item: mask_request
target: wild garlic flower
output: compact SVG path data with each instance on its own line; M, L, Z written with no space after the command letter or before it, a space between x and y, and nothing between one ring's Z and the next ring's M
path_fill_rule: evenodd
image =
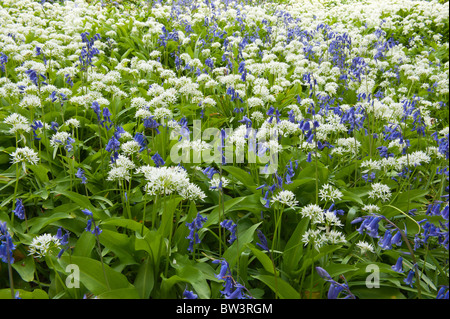
M364 205L361 209L364 211L369 213L370 214L375 213L380 211L380 209L377 205L369 204L368 205Z
M291 208L298 205L298 201L296 200L295 195L292 191L284 190L282 190L273 197L272 198L272 202L278 202L283 205L291 207Z
M374 252L374 248L373 245L368 243L364 241L360 241L355 245L361 250L361 254L364 254L368 252Z
M303 242L305 246L309 244L313 245L317 251L324 243L324 239L325 239L322 235L320 230L309 229L303 234L302 238L302 242Z
M120 148L125 155L131 156L132 154L136 154L140 152L141 146L138 142L133 139L121 144Z
M57 132L51 136L50 144L53 148L57 148L61 146L67 145L69 143L73 143L73 140L70 133L61 131L62 132Z
M106 180L111 181L120 181L118 182L125 180L129 181L131 178L131 172L135 167L135 165L130 159L123 155L119 154L115 162L110 164L111 168L106 179Z
M61 244L59 239L54 235L47 233L33 238L32 242L29 246L28 250L30 255L37 257L44 257L54 252L60 248Z
M329 184L324 184L319 191L319 195L322 201L331 201L333 202L337 200L341 200L343 196L343 193L331 185Z
M375 183L371 185L372 189L369 193L369 198L376 199L380 199L384 202L389 200L390 199L392 194L390 189L387 185L380 183Z
M185 199L192 200L190 201L203 200L206 196L206 195L200 188L200 187L192 183L190 183L185 187L180 189L179 191L179 195Z
M229 184L230 180L225 177L222 176L221 179L219 176L215 175L210 181L210 189L218 191L225 187Z
M196 200L203 200L206 196L202 190L197 186L189 181L189 177L185 169L179 166L164 166L156 167L147 165L139 167L136 171L137 174L143 173L147 183L144 187L145 192L150 195L166 195L177 194L185 199Z
M64 124L65 125L66 125L73 128L79 128L80 126L80 121L74 118L73 118L66 120Z
M4 123L12 126L9 131L10 134L14 134L18 133L22 134L30 131L31 127L27 118L17 113L13 113L4 119Z
M18 148L13 152L10 155L12 159L11 162L14 164L18 163L22 163L23 168L25 171L25 165L28 164L36 165L39 161L39 157L37 152L28 147L24 147L22 148Z
M321 242L331 244L339 244L346 243L347 241L344 234L341 232L336 230L332 230L321 235Z
M315 204L310 204L306 206L305 206L300 210L300 214L304 217L306 217L310 218L310 219L313 224L318 223L322 223L323 221L323 214L324 210L319 206Z

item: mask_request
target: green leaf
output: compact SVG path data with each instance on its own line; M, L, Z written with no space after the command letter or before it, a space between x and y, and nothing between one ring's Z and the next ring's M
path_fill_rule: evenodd
M352 201L357 203L361 205L364 205L364 203L358 195L354 193L347 190L341 190L342 194L344 195L341 200L337 200L336 203L339 203L348 201Z
M48 174L48 170L42 165L29 165L29 167L40 181L44 183L49 182Z
M300 259L303 257L303 250L304 244L302 241L302 236L306 231L309 224L309 218L302 218L286 244L283 254L283 264L286 272L289 273L293 271L298 267Z
M172 288L175 284L179 283L188 282L188 280L180 277L181 276L175 275L174 275L169 278L163 278L161 284L161 289L160 287L161 293L161 298L166 299L171 299L176 298L176 294L174 292Z
M19 292L19 298L24 299L49 299L48 295L45 291L40 289L36 289L32 291L28 291L21 289L15 289L15 293ZM0 289L0 299L11 299L11 290L8 288L4 289Z
M90 258L77 256L64 256L59 259L61 266L65 268L70 264L74 264L78 266L80 271L80 282L92 293L98 296L106 292L119 289L131 288L135 290L135 287L130 283L124 275L114 270L104 263L103 267L101 262Z
M17 271L20 276L24 281L29 282L33 280L34 279L35 267L34 258L31 256L29 256L17 262L11 264L13 268Z
M125 234L123 234L113 231L104 228L99 236L100 243L113 252L119 259L122 266L127 265L136 264L133 254L134 251L131 239Z
M250 244L248 244L247 247L250 248L255 257L259 260L264 268L264 269L270 273L274 274L274 268L272 262L272 260L263 252L258 249L254 246Z
M294 289L291 285L280 277L276 277L272 275L253 275L252 277L261 281L264 283L279 295L280 299L300 299L300 293Z
M245 246L253 240L254 234L257 228L262 222L253 225L247 229L241 230L238 223L238 229L236 233L238 239L234 241L232 245L227 248L222 257L229 263L230 267L233 267L235 263L239 257L241 252Z
M326 266L325 270L327 271L332 278L349 272L353 272L358 270L360 268L350 265L346 264L342 264L328 263Z
M129 287L131 288L127 288L117 289L105 292L99 295L98 296L99 299L139 299L139 295L137 291L134 287Z
M141 265L138 270L134 284L139 295L142 299L149 299L149 298L154 287L155 281L154 266L152 262L150 262L150 258L147 258Z
M141 233L142 229L142 224L134 220L122 218L123 217L112 217L110 218L102 221L102 225L112 225L125 228L136 232ZM144 231L144 235L145 234L149 231L147 227L143 226Z
M161 235L157 231L152 230L148 232L143 237L136 233L135 246L135 251L143 250L150 254L153 262L157 267L161 256L165 254L166 248L165 242Z
M103 211L94 207L87 196L82 195L75 192L62 190L57 190L59 191L52 191L51 193L64 196L74 203L78 204L81 209L89 209L93 214L96 219L105 219L110 218Z
M251 175L246 171L238 167L234 166L225 166L221 167L235 178L244 184L247 188L254 187L256 191L256 185Z
M73 256L88 257L90 257L95 246L96 242L96 237L90 232L86 232L85 230L80 236L77 241L73 252Z
M356 296L361 299L403 299L407 298L397 289L392 287L385 287L381 286L378 288L356 287L353 287L349 290Z
M177 268L177 274L182 280L187 282L192 285L196 293L200 299L209 299L211 294L210 289L205 278L200 270L193 266L189 265L184 265L184 266Z

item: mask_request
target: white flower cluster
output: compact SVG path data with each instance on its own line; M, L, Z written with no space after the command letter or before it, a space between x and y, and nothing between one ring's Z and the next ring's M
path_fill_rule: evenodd
M147 182L144 189L147 194L152 195L164 196L166 195L177 194L181 196L185 199L194 200L203 200L206 196L204 192L196 185L190 182L189 177L185 169L181 167L175 166L165 167L167 166L157 167L147 165L136 168L136 174L143 174Z
M281 190L283 191L279 191L276 195L272 197L272 202L276 203L277 202L285 206L294 207L298 205L298 201L296 200L295 195L292 191L286 190Z
M56 236L48 233L45 233L34 238L28 248L29 254L37 257L44 257L52 253L61 246L60 241Z
M14 164L18 163L22 163L22 164L25 169L25 164L27 164L36 165L39 161L39 157L37 152L30 148L26 146L22 148L18 148L13 152L11 154L11 162Z

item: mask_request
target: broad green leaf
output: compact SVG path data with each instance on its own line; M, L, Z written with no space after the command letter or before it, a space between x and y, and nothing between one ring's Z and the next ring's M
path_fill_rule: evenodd
M135 287L128 287L130 288L125 288L110 290L112 291L107 291L97 296L100 299L139 299L139 295Z
M154 287L155 281L154 265L148 257L141 265L138 270L134 284L139 295L142 299L147 299L149 298Z
M188 283L188 280L181 277L177 275L174 275L169 278L163 278L161 284L160 288L161 290L161 298L166 299L173 299L177 297L173 288L174 285L180 283Z
M33 280L34 279L35 269L36 269L34 259L32 256L29 256L25 258L12 264L12 266L17 272L24 281L29 282Z
M48 174L48 170L42 165L29 165L29 167L40 181L44 183L49 182Z
M270 273L274 274L274 269L272 261L268 255L267 257L267 254L263 252L254 246L250 244L247 244L247 247L250 248L255 257L260 261L265 270L269 272Z
M252 190L256 190L256 185L251 175L246 171L238 167L234 166L230 166L224 165L222 169L226 171L230 174L235 178L241 182L248 188L252 188Z
M188 265L184 265L184 266L177 268L177 273L180 278L192 285L196 293L200 299L209 299L211 294L210 289L204 276L202 272L194 266Z
M282 299L299 299L301 294L297 291L287 282L280 277L276 277L272 275L253 275L252 277L261 281L269 287Z
M113 231L104 228L99 236L100 243L113 252L119 259L122 266L132 264L136 264L133 254L134 253L131 239L125 234L123 234Z
M22 289L15 289L14 292L17 293L18 291L18 297L22 299L49 299L49 297L47 293L43 290L39 289L34 289L33 291L29 291ZM12 299L11 296L11 291L8 287L7 289L0 289L0 299Z
M72 191L59 190L57 191L52 191L53 194L56 194L56 196L60 195L64 196L71 201L79 205L81 210L82 209L89 209L93 214L95 219L96 218L101 219L105 219L110 218L103 211L94 207L87 196L83 195L77 193Z
M86 231L81 234L76 243L73 253L74 256L87 257L91 257L92 252L96 245L96 237L90 232L86 232Z
M64 269L70 264L74 264L79 267L80 275L80 282L92 293L97 296L110 291L118 289L135 288L127 279L124 275L114 270L104 263L104 265L99 261L90 258L77 256L64 256L59 259L59 262Z
M253 225L247 229L243 230L239 228L240 224L238 224L237 230L236 234L238 239L234 241L232 245L227 248L222 257L229 263L230 267L233 267L235 263L239 257L241 252L246 246L249 243L253 240L254 233L258 227L261 223L261 222Z
M160 259L166 252L166 244L164 238L157 232L153 230L147 232L144 237L137 234L135 240L135 250L137 251L142 250L147 252L151 257L152 262L158 267Z
M302 218L298 224L296 228L289 239L284 249L283 256L283 264L286 272L290 272L295 270L299 266L299 262L303 255L303 250L304 244L302 241L302 236L306 231L309 224L309 218Z
M102 221L102 225L112 225L125 228L133 231L137 232L142 235L141 233L142 229L144 230L144 234L145 234L149 231L147 227L142 227L142 224L134 220L130 219L126 219L122 217L112 217L110 218Z
M356 287L353 287L349 290L356 296L361 299L405 299L405 296L401 293L399 289L390 287L385 287L381 286L378 288Z

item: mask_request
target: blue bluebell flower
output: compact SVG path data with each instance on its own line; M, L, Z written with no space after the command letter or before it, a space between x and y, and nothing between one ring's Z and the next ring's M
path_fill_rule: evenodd
M189 235L185 238L190 240L189 246L187 250L191 252L193 252L194 246L194 244L198 244L201 242L198 235L198 230L200 230L203 226L204 222L206 222L207 218L202 216L198 213L195 219L190 223L186 223L186 225L190 231Z
M82 212L87 216L88 216L87 224L85 230L85 231L90 232L96 236L100 235L102 231L98 225L96 225L93 217L93 213L89 210L87 209L83 209ZM91 228L94 227L93 229Z
M237 224L234 223L231 219L229 220L225 219L220 223L220 227L221 226L227 230L231 232L230 237L228 241L231 244L237 239L236 234Z
M68 242L70 234L69 231L65 230L64 236L62 233L64 228L60 227L57 232L56 237L56 238L60 240L60 245L61 243L62 248L59 253L58 252L57 258L60 258L64 252L65 251L68 249L69 241Z
M103 120L100 121L100 125L108 130L110 129L113 124L110 117L112 115L107 107L104 107L102 112L103 116Z
M8 59L7 55L2 52L0 52L0 71L1 69L4 73L6 71L5 66L8 61Z
M147 145L147 141L145 135L141 133L137 132L139 133L136 133L133 139L139 144L140 148L139 152L141 152L145 149Z
M162 157L157 153L159 152L157 152L151 157L154 162L157 168L158 167L162 166L166 163L165 162Z
M70 75L71 74L65 74L65 83L66 83L71 87L73 87L74 84L72 79Z
M214 175L219 173L219 171L210 166L209 166L202 171L204 175L206 175L209 179L213 179L212 178Z
M24 220L25 218L25 209L23 204L22 199L18 198L16 200L16 205L14 210L13 211L14 213L19 219Z
M143 123L145 128L148 128L156 131L157 134L160 134L160 130L159 132L158 128L160 125L157 121L153 119L153 116L151 116L144 119L144 123Z
M40 84L42 84L46 85L47 83L38 81L40 80L38 79L41 78L44 80L48 79L42 74L38 74L36 70L31 69L26 71L25 72L25 73L29 78L36 86L40 86Z
M56 133L58 131L59 125L57 122L52 121L51 124L51 129Z
M198 299L198 295L194 293L191 291L187 290L187 288L186 288L183 293L183 297L185 297L182 299Z
M12 238L8 230L6 222L0 222L0 258L4 263L8 263L13 264L14 262L13 251L14 251L16 247L13 242Z
M441 286L437 294L436 299L449 299L449 286L444 285L442 286Z
M40 121L35 120L31 126L33 130L34 139L39 141L40 140L42 139L40 138L38 138L37 135L36 131L40 128L43 128L44 126L42 122Z
M91 217L93 217L93 213L89 210L87 209L83 209L81 210L86 216Z
M268 243L266 238L261 230L258 229L257 231L257 235L259 239L259 242L255 244L261 248L261 249L269 251Z
M381 239L380 237L379 243L378 241L380 247L384 249L388 250L392 248L391 240L392 238L392 234L390 230L388 228L385 232L384 236Z
M408 274L406 278L404 280L405 284L410 285L408 286L413 287L413 283L415 282L414 275L415 277L415 272L411 269Z
M327 297L329 299L338 299L339 295L343 292L346 296L342 299L354 299L356 298L350 290L344 276L342 275L340 276L344 279L345 283L340 283L332 279L332 278L328 273L326 270L321 267L317 266L318 267L315 267L317 272L321 278L330 283L329 292L328 290Z
M231 270L229 269L229 265L227 261L223 259L219 260L214 260L213 263L215 264L220 263L221 265L220 269L219 274L215 275L217 279L224 281L223 285L223 289L220 293L227 299L247 299L252 298L243 292L244 286L239 283L234 281L231 275Z
M86 71L89 66L93 65L92 60L94 56L99 54L100 52L98 49L94 47L94 43L96 40L100 40L101 38L100 34L96 34L90 38L88 36L91 34L88 32L84 32L80 34L82 41L85 45L82 47L79 58L79 61L81 65L81 70Z
M66 141L66 145L64 146L67 151L70 152L73 150L73 145L72 145L75 141L76 140L71 137L68 137Z
M84 184L88 183L87 182L87 179L85 175L85 171L81 168L78 168L78 169L75 175L76 177L81 179L81 183Z
M360 234L363 234L364 230L365 230L368 235L373 238L379 238L378 232L379 222L380 222L382 218L380 216L374 215L373 216L369 216L359 217L355 219L351 222L351 224L355 224L361 222L362 222L360 226L357 230Z
M91 106L91 108L95 113L97 116L98 121L100 124L101 118L101 111L99 103L96 101L94 101Z
M403 258L400 256L397 261L395 265L391 266L391 267L394 271L402 273L404 272L403 269Z
M108 152L118 151L120 148L120 142L113 136L108 142L105 148Z

